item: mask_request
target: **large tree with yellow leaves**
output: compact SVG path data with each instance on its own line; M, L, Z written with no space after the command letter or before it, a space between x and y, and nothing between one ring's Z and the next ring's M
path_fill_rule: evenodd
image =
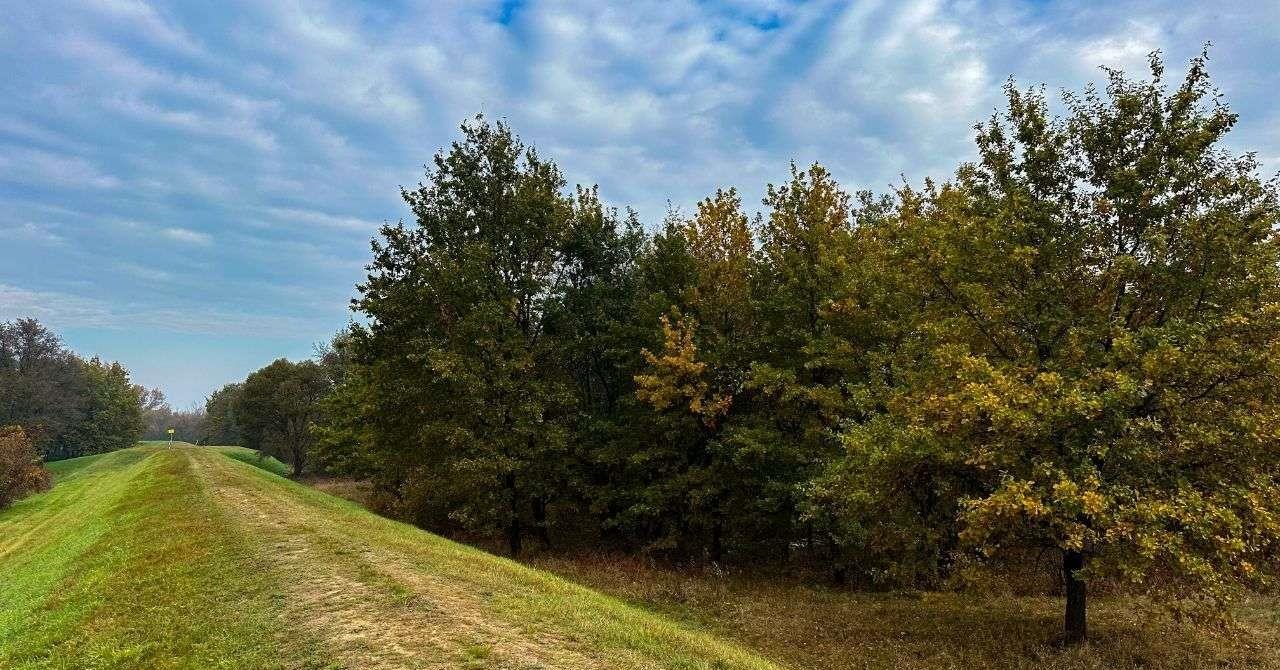
M923 308L914 341L897 360L896 384L884 397L884 412L845 434L848 446L868 471L891 478L926 460L949 472L935 503L956 509L956 538L981 558L1012 548L1047 547L1060 551L1066 596L1065 635L1069 642L1086 638L1086 584L1102 576L1170 594L1178 605L1228 597L1234 587L1257 579L1280 539L1280 383L1280 286L1276 184L1260 180L1253 155L1232 155L1221 142L1237 119L1218 99L1206 73L1204 57L1195 59L1180 86L1167 87L1160 57L1152 55L1150 81L1137 82L1111 71L1106 89L1065 96L1066 116L1053 117L1042 92L1007 87L1008 108L977 128L978 162L963 166L950 183L902 193L901 221L889 241ZM863 478L865 498L892 491L888 481Z

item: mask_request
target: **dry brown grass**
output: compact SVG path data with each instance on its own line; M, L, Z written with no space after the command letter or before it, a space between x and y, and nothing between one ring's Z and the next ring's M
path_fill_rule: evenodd
M1161 608L1140 599L1113 597L1096 599L1091 605L1091 641L1083 647L1065 649L1053 643L1060 626L1061 600L1045 597L943 593L893 594L860 594L774 577L753 577L710 570L679 570L624 556L546 554L529 559L530 563L615 596L738 641L772 659L799 668L890 668L913 669L978 668L1074 669L1201 668L1280 668L1280 624L1275 601L1259 598L1246 604L1231 631L1175 623Z

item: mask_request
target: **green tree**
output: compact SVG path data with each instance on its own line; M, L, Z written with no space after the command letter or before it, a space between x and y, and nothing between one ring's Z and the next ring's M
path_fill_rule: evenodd
M524 145L504 123L490 124L479 118L462 126L463 139L437 156L424 184L402 193L416 219L414 227L384 226L356 305L373 325L356 329L357 358L365 367L363 410L373 429L379 484L399 497L420 520L445 518L465 525L504 527L512 555L520 552L524 527L545 528L547 507L565 490L573 393L559 357L563 351L548 333L547 316L564 291L565 247L575 219L574 202L563 193L566 184L558 168Z
M1255 157L1231 155L1221 145L1237 118L1213 93L1203 57L1194 59L1183 83L1169 91L1160 57L1152 55L1150 82L1133 81L1112 70L1106 90L1066 96L1067 117L1054 118L1042 93L1007 87L1008 108L977 128L978 162L963 166L950 183L902 193L898 264L909 277L924 312L909 355L897 358L896 383L883 395L883 412L845 435L852 454L884 479L849 493L855 497L896 490L889 484L925 462L949 473L936 505L958 509L958 540L991 558L1010 548L1047 547L1060 551L1066 592L1065 635L1071 642L1086 638L1086 583L1105 576L1175 597L1182 590L1215 600L1258 577L1276 550L1280 412L1276 364L1280 335L1275 228L1280 219L1275 183L1261 182Z
M73 428L84 420L87 383L80 360L66 348L58 337L34 319L20 319L0 324L0 425L20 425L41 454L50 459L65 458L79 454L69 442Z
M82 363L82 373L85 377L88 391L84 401L85 414L70 433L70 440L74 443L69 449L76 455L102 453L132 447L142 436L146 426L138 387L131 383L128 371L118 362L105 363L96 357Z
M720 561L735 517L734 508L751 501L742 497L753 486L745 485L740 436L728 428L728 419L743 388L754 345L754 311L751 296L753 238L737 192L730 188L700 202L695 216L679 224L692 271L690 284L681 299L687 305L660 319L661 339L656 349L643 351L647 367L635 377L637 398L655 411L657 438L664 442L652 456L660 457L661 479L647 484L650 507L660 511L664 537L660 546L675 548L703 542L712 561Z
M579 188L575 194L572 220L563 244L563 287L557 299L549 303L545 329L556 344L558 363L573 393L569 460L561 465L566 471L566 512L579 516L587 509L595 510L595 520L607 533L618 530L612 520L629 495L622 483L628 454L633 453L637 439L633 377L642 365L640 350L652 332L652 321L646 322L637 306L642 284L638 270L647 238L634 212L627 211L625 217L602 203L596 188ZM545 524L535 526L545 541Z
M759 356L752 363L745 387L756 395L756 407L742 436L759 467L763 484L756 493L757 517L774 519L765 532L777 538L784 554L790 550L802 504L804 485L817 474L817 469L839 453L833 429L847 415L847 385L859 380L860 351L842 328L844 314L833 308L850 294L851 268L857 261L852 223L854 201L819 164L801 172L792 164L790 181L780 186L769 185L764 202L769 209L760 226L761 242L753 289L758 319ZM814 519L807 519L805 535L812 548Z
M243 387L243 383L230 383L215 391L206 398L204 420L200 426L200 440L203 444L214 445L241 445L243 438L237 415L237 407Z
M280 458L291 465L294 476L304 473L310 465L309 459L316 440L315 425L320 416L321 401L331 391L331 384L323 368L314 361L306 360L295 363L284 359L279 359L247 377L236 399L234 412L245 446Z

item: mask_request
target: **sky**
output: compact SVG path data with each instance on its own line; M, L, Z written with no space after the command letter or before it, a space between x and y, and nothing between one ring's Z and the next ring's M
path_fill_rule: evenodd
M1241 121L1228 141L1234 151L1256 151L1270 175L1280 167L1280 1L1201 3L1115 0L1099 3L1007 0L808 2L739 0L605 3L595 0L560 2L162 2L158 0L0 0L0 321L31 316L51 326L78 352L124 362L138 383L162 389L179 409L278 357L303 358L352 318L349 306L379 224L408 217L398 189L419 182L434 153L458 137L457 125L478 113L508 120L523 138L560 164L571 183L597 184L608 203L636 208L648 225L657 225L669 206L687 210L718 187L736 185L754 209L767 183L785 180L789 163L823 162L847 188L886 191L894 184L946 177L972 154L972 125L996 110L1005 81L1075 90L1101 77L1102 64L1142 74L1148 52L1162 49L1174 77L1206 42L1212 42L1210 72Z

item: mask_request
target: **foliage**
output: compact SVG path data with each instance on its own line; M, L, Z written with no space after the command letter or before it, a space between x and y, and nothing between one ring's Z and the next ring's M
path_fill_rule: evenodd
M141 389L131 384L127 370L118 363L106 363L96 358L85 361L67 350L57 336L33 319L20 319L10 323L0 323L0 424L20 425L44 458L52 460L104 452L131 446L141 437L143 426Z
M149 389L139 387L145 429L143 433L143 440L167 440L171 437L167 430L174 429L173 439L198 444L205 442L206 422L206 409L197 405L187 410L176 410L169 405L163 393L159 388Z
M1051 118L1043 93L1007 87L1008 110L978 127L979 162L961 167L952 182L902 194L897 261L919 289L922 315L910 354L896 358L895 384L883 395L884 411L844 435L853 459L881 470L854 488L857 496L896 495L884 482L907 483L913 473L930 472L931 508L923 510L934 546L956 539L990 557L1010 548L1045 547L1062 551L1068 592L1068 638L1084 638L1084 582L1105 577L1192 598L1225 597L1232 586L1256 583L1280 539L1276 502L1280 455L1274 448L1280 412L1275 362L1280 339L1275 226L1280 214L1274 185L1258 181L1256 159L1229 154L1219 144L1237 118L1213 96L1203 58L1195 59L1182 85L1167 91L1160 59L1153 56L1151 82L1134 82L1113 71L1105 91L1066 96L1067 117Z
M95 357L84 363L81 368L87 383L88 393L84 401L84 409L88 420L78 425L73 434L80 448L72 453L83 454L101 453L131 447L141 438L145 425L137 387L130 382L128 371L117 362L106 363Z
M673 558L756 563L802 557L863 585L931 587L962 583L968 572L1045 550L1059 553L1068 600L1068 637L1083 638L1086 584L1101 580L1220 609L1234 589L1267 581L1279 539L1276 357L1280 334L1277 184L1258 179L1259 162L1221 148L1236 118L1211 89L1203 57L1193 60L1184 81L1170 90L1159 56L1152 56L1150 82L1110 72L1106 89L1064 95L1065 117L1054 117L1043 90L1006 87L1007 108L976 127L978 158L942 184L905 185L887 196L846 192L823 166L791 167L786 182L767 187L761 215L751 217L735 188L719 189L687 217L675 209L651 236L628 214L604 206L595 187L568 190L561 172L500 123L468 122L458 143L437 155L424 183L403 192L415 222L383 227L354 307L364 318L321 356L336 383L318 430L326 464L370 480L407 518L436 530L504 530L513 554L530 526L548 544L552 531Z
M243 387L243 383L229 383L215 391L206 398L204 410L204 419L200 427L199 443L214 445L239 445L243 439L240 426L237 420L237 407Z
M21 427L17 426L0 427L0 510L23 497L49 488L50 478L48 471L44 468L39 454Z
M247 377L235 400L236 424L243 436L244 446L278 458L290 464L294 475L300 475L310 467L309 459L316 440L314 425L319 419L320 402L331 390L331 383L323 368L314 361L291 362L286 359L279 359Z
M556 344L548 335L552 303L567 289L568 249L577 220L592 218L578 227L599 224L600 213L586 191L576 203L561 193L565 183L557 167L523 145L504 124L491 125L479 119L462 127L464 139L436 157L426 182L402 193L416 219L415 227L384 226L356 305L373 323L353 330L362 379L351 386L365 393L357 408L370 430L379 483L400 498L408 512L425 521L433 508L463 526L505 527L512 553L519 552L523 528L531 520L536 531L545 528L548 507L566 486L561 464L568 458L573 399Z

